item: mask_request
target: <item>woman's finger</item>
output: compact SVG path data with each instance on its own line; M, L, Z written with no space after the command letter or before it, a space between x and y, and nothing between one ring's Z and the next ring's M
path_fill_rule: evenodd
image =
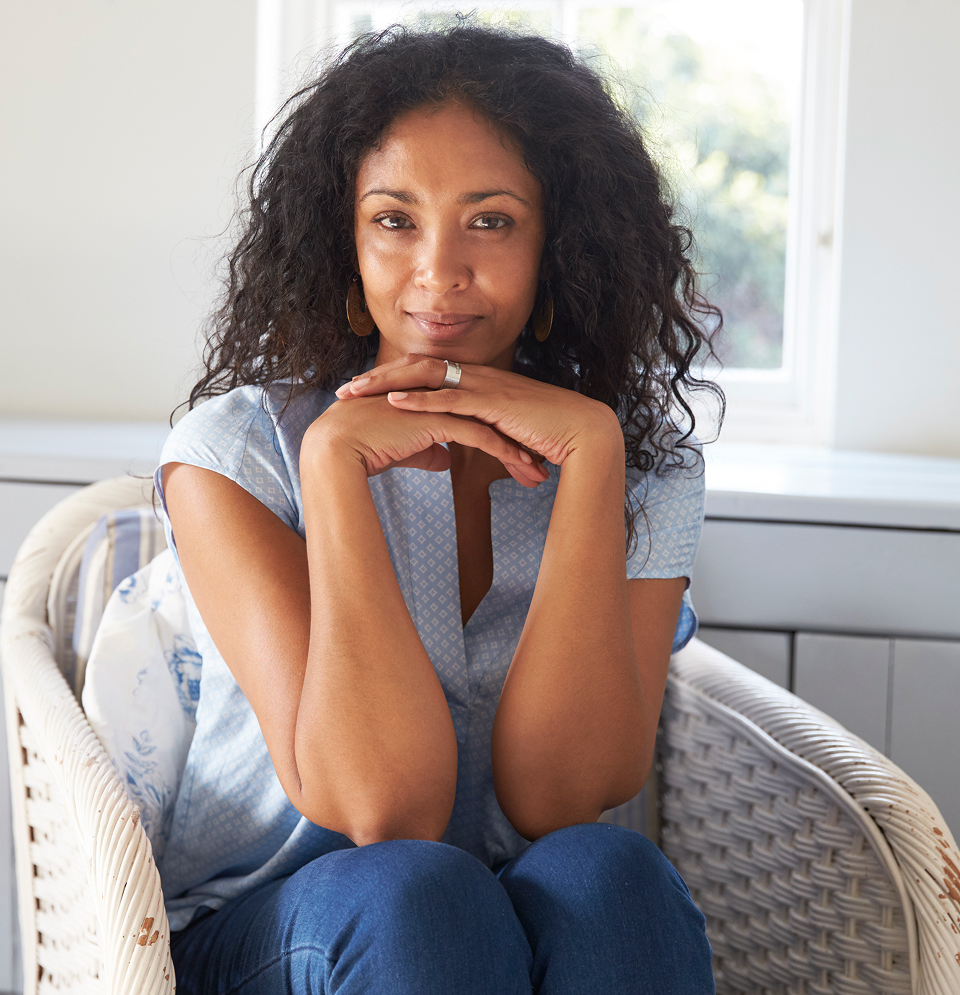
M525 486L535 486L543 482L548 475L515 440L507 437L491 426L470 418L451 416L442 413L438 416L425 416L428 420L416 434L421 440L415 453L391 451L395 447L389 445L379 456L375 450L367 454L378 472L392 465L417 465L426 469L431 468L423 464L421 453L431 446L421 448L428 439L434 444L454 442L465 446L482 450L500 461L511 475ZM426 430L427 438L419 433ZM410 463L410 459L417 459L417 463ZM411 443L418 445L411 437Z
M516 442L506 437L494 428L470 418L453 417L449 420L452 424L443 441L454 442L486 452L499 460L513 477L526 486L535 486L542 482L549 474Z
M356 397L387 393L392 390L441 389L448 371L447 362L433 357L408 357L403 360L377 367L341 386L336 392L338 399L345 400ZM476 379L477 367L461 366L460 389L468 388L470 381Z
M514 439L523 446L528 446L535 440L525 437L520 399L507 392L491 392L476 390L448 389L428 391L389 390L387 399L391 406L400 410L451 414L472 419L497 428L508 438Z

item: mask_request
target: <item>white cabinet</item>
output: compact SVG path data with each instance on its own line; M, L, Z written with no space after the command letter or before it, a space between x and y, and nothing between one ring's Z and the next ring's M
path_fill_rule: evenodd
M742 520L721 520L707 516L696 565L696 608L704 619L747 628L796 629L885 634L900 632L960 639L960 532Z
M888 755L931 794L954 833L960 832L960 499L960 461L768 446L722 444L706 448L707 478L706 522L690 588L706 641L801 696Z

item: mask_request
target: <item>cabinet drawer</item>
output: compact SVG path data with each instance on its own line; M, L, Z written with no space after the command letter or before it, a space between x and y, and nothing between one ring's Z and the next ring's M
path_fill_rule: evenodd
M960 833L960 745L957 732L957 705L960 700L960 643L931 640L910 640L898 639L893 641L893 667L890 757L931 795L954 834Z
M791 634L733 629L721 629L701 626L697 633L700 639L787 690L791 690L790 681Z
M0 482L0 579L7 576L19 546L31 528L47 511L64 498L80 489L76 485Z
M828 714L881 752L887 752L888 694L890 675L892 640L883 638L797 633L795 640L794 667L794 693Z
M706 520L691 589L701 622L750 628L834 631L885 634L897 633L957 638L960 632L960 533L872 528L718 520Z

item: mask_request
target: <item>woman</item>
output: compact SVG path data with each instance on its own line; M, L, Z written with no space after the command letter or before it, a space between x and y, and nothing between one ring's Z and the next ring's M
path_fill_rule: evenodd
M695 292L686 231L676 227L634 123L611 102L597 76L554 43L462 26L435 34L388 33L359 41L300 96L252 175L250 205L200 383L164 451L158 484L183 574L203 671L196 730L161 867L181 992L686 993L714 990L702 919L678 876L648 840L596 819L640 790L649 770L671 648L688 640L696 623L684 598L702 515L701 458L683 424L692 361L708 343L695 318L715 314Z

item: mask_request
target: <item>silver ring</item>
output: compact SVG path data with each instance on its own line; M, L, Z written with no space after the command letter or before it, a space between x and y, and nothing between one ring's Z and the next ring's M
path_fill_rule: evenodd
M446 373L440 389L447 388L453 389L457 388L461 378L461 367L459 363L455 362L445 361L446 365Z

